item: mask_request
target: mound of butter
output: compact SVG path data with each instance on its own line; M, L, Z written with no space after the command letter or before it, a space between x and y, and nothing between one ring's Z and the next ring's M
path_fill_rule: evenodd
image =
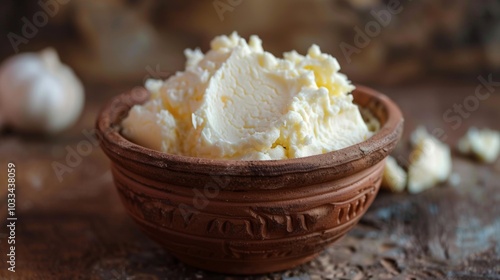
M187 60L185 69L164 81L148 80L145 85L152 95L148 103L134 106L122 123L124 136L140 145L163 152L196 157L253 160L287 159L314 155L336 150L364 141L373 134L365 123L350 93L355 88L345 76L337 71L341 70L336 59L321 52L319 46L313 45L305 56L293 51L284 54L281 59L263 50L261 39L252 35L248 43L234 32L229 36L219 36L212 40L210 50L204 54L198 49L185 51Z

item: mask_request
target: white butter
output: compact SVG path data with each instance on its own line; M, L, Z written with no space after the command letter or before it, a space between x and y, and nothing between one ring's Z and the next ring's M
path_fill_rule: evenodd
M447 180L451 172L452 162L450 149L448 146L426 132L425 128L419 128L412 134L411 139L412 144L414 145L412 153L410 155L410 164L408 170L408 191L411 193L417 193L432 187Z
M187 61L185 71L178 73L165 81L147 81L146 88L153 93L151 100L142 106L134 106L129 115L123 122L123 134L134 142L150 148L169 153L200 157L254 160L285 159L319 154L344 148L365 140L372 135L362 118L358 108L353 102L350 93L355 87L339 72L340 68L335 58L320 51L319 47L313 45L304 57L293 51L285 54L282 60L263 50L261 40L253 35L248 43L235 33L228 36L217 36L211 43L211 50L204 54L197 50L186 50Z
M396 192L401 192L405 189L407 181L407 174L403 168L399 166L396 160L392 156L388 156L386 160L386 164L384 170L382 180L382 187L391 191Z
M488 163L492 163L498 158L500 151L500 132L488 129L478 129L473 127L468 130L466 135L459 141L458 146L458 150L463 154L468 155L472 155L481 161Z

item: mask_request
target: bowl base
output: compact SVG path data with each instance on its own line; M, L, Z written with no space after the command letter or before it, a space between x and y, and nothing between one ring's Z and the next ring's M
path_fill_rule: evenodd
M263 264L262 260L255 262L250 261L212 260L204 258L198 258L191 256L179 255L175 255L176 258L186 264L209 271L220 273L240 275L249 275L262 274L283 271L292 268L310 261L319 255L319 253L312 253L314 254L294 258L290 258L282 260L272 260Z

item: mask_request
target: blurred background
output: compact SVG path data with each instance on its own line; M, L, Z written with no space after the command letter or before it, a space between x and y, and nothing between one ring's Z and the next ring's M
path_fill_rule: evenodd
M369 85L386 94L399 105L405 117L405 133L395 153L408 153L408 135L421 123L431 130L440 128L447 137L444 141L454 149L457 141L472 125L500 130L500 103L499 84L485 85L484 80L500 81L500 0L494 0L204 0L155 1L149 0L0 0L0 61L18 53L38 51L50 46L56 49L63 63L69 65L83 82L85 93L84 108L76 123L60 133L51 135L21 133L12 129L0 128L0 186L7 181L6 167L8 162L16 162L16 212L20 219L17 229L18 270L27 274L19 278L5 275L5 226L0 228L0 279L129 279L140 273L159 277L138 279L204 279L205 272L185 267L144 236L126 215L113 184L108 160L92 137L92 129L99 111L110 98L144 82L148 78L163 79L184 68L184 49L200 47L206 53L212 37L236 31L245 38L255 34L263 40L264 49L278 56L293 49L304 54L313 43L337 58L345 74L355 83ZM435 270L440 272L406 279L442 279L453 265L461 279L476 279L478 270L490 273L495 266L498 274L485 274L491 279L499 277L500 249L499 235L500 227L500 160L491 165L483 165L454 153L453 171L463 176L460 186L443 186L418 195L380 193L371 209L375 221L359 228L343 242L349 255L327 252L325 264L344 263L349 269L386 272L387 262L380 264L382 258L388 258L390 247L398 258L397 264L416 273ZM0 187L0 222L5 222L7 189ZM492 93L488 101L473 99L479 84ZM456 127L443 116L447 112L461 123ZM354 279L353 275L344 277L330 276L322 279ZM455 107L463 106L473 108L462 114ZM479 256L475 255L493 246L497 249ZM304 265L305 270L318 270Z
M139 84L147 75L160 77L182 69L184 61L183 49L199 47L205 52L209 47L209 42L214 36L238 31L245 38L255 33L263 39L265 49L276 55L294 49L303 54L312 43L318 44L324 52L333 54L339 61L345 73L356 83L392 85L425 80L458 78L474 80L480 73L500 72L500 0L471 1L465 0L341 0L335 1L315 0L311 1L291 0L224 0L204 1L186 0L180 1L102 0L3 0L1 6L0 25L4 34L14 33L22 36L25 19L32 23L37 12L46 10L43 6L47 5L48 22L39 27L31 39L23 36L26 40L2 40L1 59L11 55L17 51L35 51L47 46L54 46L60 54L62 61L71 66L86 83L99 84Z

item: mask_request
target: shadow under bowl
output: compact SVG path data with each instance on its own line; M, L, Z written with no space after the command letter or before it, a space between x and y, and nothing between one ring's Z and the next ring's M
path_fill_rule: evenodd
M403 118L399 109L389 98L367 87L359 86L353 93L355 103L367 110L381 122L381 128L376 134L364 142L339 150L323 154L294 159L263 161L246 161L198 158L168 154L142 147L127 140L120 133L120 123L133 105L145 103L150 94L143 88L137 88L116 97L104 107L99 116L96 125L102 149L111 160L111 168L117 190L127 211L145 233L182 261L193 266L216 272L236 274L257 274L285 270L311 260L326 247L345 235L359 220L371 204L379 190L385 159L394 148L401 137L403 126Z

